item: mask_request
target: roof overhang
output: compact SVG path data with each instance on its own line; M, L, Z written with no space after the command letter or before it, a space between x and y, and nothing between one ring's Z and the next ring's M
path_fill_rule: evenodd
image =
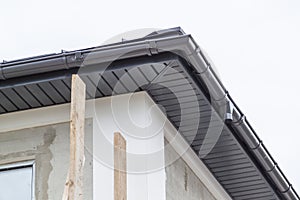
M70 102L70 76L75 73L79 74L87 86L87 95L89 99L138 91L147 91L156 103L160 105L169 119L195 151L225 189L233 199L300 199L260 140L243 114L236 105L224 87L199 47L190 35L185 35L182 29L174 29L159 31L144 38L98 47L13 61L0 63L0 114L53 105L66 103Z

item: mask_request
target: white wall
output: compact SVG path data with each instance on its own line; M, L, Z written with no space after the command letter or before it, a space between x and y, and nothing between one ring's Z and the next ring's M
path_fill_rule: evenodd
M95 110L94 117L94 146L94 199L113 199L113 132L120 132L125 138L127 142L128 197L131 200L151 199L156 200L165 200L165 182L164 159L164 144L163 121L159 121L157 117L153 117L157 114L152 102L145 93L135 93L97 100L94 105Z

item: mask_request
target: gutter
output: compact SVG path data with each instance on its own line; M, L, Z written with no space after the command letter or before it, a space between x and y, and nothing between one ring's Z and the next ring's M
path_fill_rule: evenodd
M99 61L102 63L112 61L118 59L123 59L132 57L133 55L126 53L134 52L134 56L151 55L150 48L149 44L140 42L135 44L130 45L120 45L116 48L109 48L109 47L91 50L85 50L73 52L70 52L35 58L24 60L0 63L0 80L5 80L19 77L56 71L82 67L87 64L99 63ZM90 63L84 63L84 59L88 56L90 57Z
M137 41L121 44L109 45L102 47L92 49L88 49L70 52L65 52L58 54L10 62L5 62L0 64L0 89L14 85L10 80L16 80L26 76L39 76L44 73L66 71L77 69L83 69L98 63L109 63L115 60L123 59L141 56L151 56L166 52L172 52L186 58L191 66L183 66L194 73L190 74L204 81L207 87L213 104L218 105L224 104L227 105L225 116L225 120L238 134L248 149L256 159L261 166L265 175L271 180L278 194L288 200L300 200L299 196L282 172L257 135L249 123L246 118L232 99L207 60L203 54L200 48L190 35L183 35L177 32L178 34L157 39L150 39L144 38L143 41ZM22 84L28 84L31 80L25 80Z
M283 197L288 200L298 200L300 199L298 195L277 164L251 126L244 115L232 99L218 77L215 73L207 60L201 51L199 47L191 37L188 45L189 49L194 49L194 51L187 56L190 60L191 64L194 68L195 75L201 78L207 86L212 99L218 106L221 101L225 101L227 106L224 120L237 132L239 137L243 140L250 151L256 158L258 160L264 171L264 172L274 184L278 193Z
M195 76L199 76L204 82L207 86L213 101L215 101L218 105L220 101L225 100L227 107L224 120L237 132L239 137L243 140L250 151L256 158L258 160L264 171L264 172L274 184L278 193L283 197L288 200L299 200L300 198L279 167L251 126L244 115L232 99L222 84L220 80L217 76L197 45L191 37L190 43L191 42L193 43L189 45L190 48L194 48L194 53L190 54L189 56L191 63L194 68L195 72Z
M37 74L83 67L87 65L110 62L116 60L148 55L157 54L156 42L161 42L167 38L171 38L175 36L187 38L183 31L180 27L167 30L156 31L155 36L151 34L145 37L143 41L138 39L92 48L83 49L78 51L69 51L71 52L62 51L62 53L35 57L7 62L0 63L0 81L8 79ZM88 60L88 63L83 61Z

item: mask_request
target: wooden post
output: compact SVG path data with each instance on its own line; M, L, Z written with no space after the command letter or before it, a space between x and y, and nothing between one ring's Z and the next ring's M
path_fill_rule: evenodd
M127 200L127 172L126 149L126 141L123 136L119 133L118 132L114 134L114 200Z
M71 101L70 126L70 162L68 175L63 196L63 200L83 200L83 177L84 155L84 133L85 111L85 100L86 88L85 84L78 75L72 75Z

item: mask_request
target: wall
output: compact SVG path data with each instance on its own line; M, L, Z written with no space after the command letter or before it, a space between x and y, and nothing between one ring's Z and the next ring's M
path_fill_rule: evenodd
M178 158L178 154L176 152L173 148L166 148L165 155L166 163L172 162L170 165L166 166L166 199L169 200L215 200L214 196L213 196L200 180L186 163L182 158Z
M149 96L144 93L135 93L134 95L130 94L116 96L111 98L103 98L96 101L94 105L94 150L94 188L98 188L94 192L94 198L98 199L113 200L113 138L114 132L120 132L125 138L127 142L127 168L128 172L127 183L127 192L129 200L165 200L165 182L164 159L164 153L163 148L164 144L163 123L156 115L158 114L154 105Z
M183 174L188 174L187 191L177 190L183 194L192 195L192 193L199 194L197 188L204 185L219 200L231 199L205 166L159 109L145 91L133 94L120 95L113 97L103 98L86 102L86 127L86 145L85 186L85 199L98 199L113 200L113 134L117 131L122 133L127 140L128 154L128 200L163 200L171 198L170 194L175 191L176 186L182 189L182 177L187 177ZM66 177L68 161L67 154L69 142L69 136L70 104L54 106L0 115L0 164L19 160L36 158L40 171L36 173L36 179L42 179L36 186L37 199L45 199L41 191L46 191L47 199L60 199ZM164 147L164 138L173 144ZM165 169L165 162L169 164L170 157L173 163ZM180 157L180 161L173 162L175 156L176 160ZM43 174L47 178L41 178ZM200 193L205 194L206 190Z
M3 132L0 133L0 164L6 164L29 160L34 160L35 164L35 199L38 200L61 200L67 175L69 160L69 123L60 123L45 126L23 129L15 131ZM84 168L84 199L88 200L92 199L93 184L92 175L93 162L91 154L86 149L85 154L86 160ZM92 141L92 120L87 120L85 128L86 133L85 138L85 145L91 149Z
M128 176L127 180L128 186L128 199L133 200L150 199L161 200L165 200L165 186L164 153L163 149L164 141L164 136L161 123L160 118L156 117L158 113L152 101L146 93L142 92L140 93L121 95L94 100L86 102L86 118L92 119L88 132L93 132L90 141L93 143L85 148L87 152L93 152L93 157L91 162L88 161L88 153L86 156L86 163L91 163L92 174L87 177L93 177L93 182L92 187L88 187L89 191L93 189L93 199L98 199L113 200L113 135L116 131L121 132L127 141L127 146ZM30 155L37 156L37 163L42 162L38 166L41 171L36 173L36 177L45 179L36 188L38 199L59 199L63 191L63 186L65 181L68 161L64 153L68 150L65 148L68 143L69 125L68 125L70 109L68 104L54 106L8 114L0 116L0 131L3 135L0 144L1 149L0 154L6 156L6 147L11 145L10 152L23 154L25 152L30 151ZM11 137L15 138L8 145L3 141ZM43 151L35 151L41 144L43 147ZM28 135L28 139L24 140L24 146L21 140ZM52 125L59 123L66 124L62 127L59 125ZM44 173L48 166L56 169L49 169ZM48 129L51 133L51 138L47 133ZM31 130L37 132L37 134L31 134ZM24 159L32 159L26 155ZM45 191L46 196L42 196ZM46 136L50 137L47 141Z

